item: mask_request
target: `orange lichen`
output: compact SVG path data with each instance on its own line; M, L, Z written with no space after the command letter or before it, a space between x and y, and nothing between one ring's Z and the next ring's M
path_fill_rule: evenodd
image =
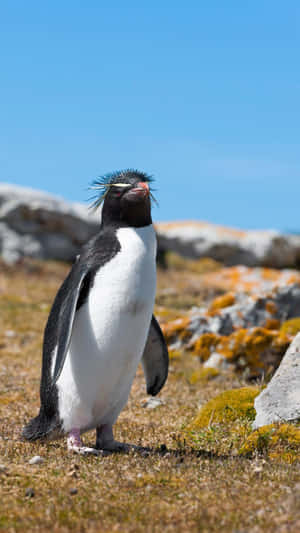
M242 238L246 236L247 232L243 230L239 230L235 228L226 227L218 225L200 221L193 221L188 220L184 221L180 221L168 222L157 223L155 229L163 231L175 229L185 227L206 228L206 227L215 229L216 232L220 235L229 235L238 238Z
M276 337L276 333L266 329L257 327L249 330L245 329L238 330L228 337L223 337L221 344L218 347L218 351L228 359L232 361L237 361L253 369L263 368L264 364L261 355L266 349L271 347L273 341Z
M275 314L277 311L277 307L275 303L273 301L269 300L268 300L265 307L267 311L271 314Z
M191 337L191 332L187 329L190 324L190 317L183 317L171 322L162 325L162 330L165 338L167 342L171 342L173 340L177 337L184 339Z
M214 351L224 356L229 362L233 363L239 368L247 367L252 371L256 372L263 368L270 370L276 367L287 348L290 342L290 337L284 333L278 331L265 328L258 327L249 329L240 329L227 336L223 336L211 333L206 333L200 336L193 346L192 350L193 354L200 356L202 361L206 361ZM265 359L265 353L269 355Z
M206 333L202 335L201 335L197 341L196 342L193 348L193 353L196 355L200 356L203 361L207 360L210 356L215 347L217 346L220 340L220 336L212 333Z
M211 288L226 291L234 291L232 292L242 291L254 295L260 295L267 290L271 291L279 286L285 286L294 283L300 283L300 272L290 271L282 270L284 271L267 268L253 268L242 266L236 266L232 267L227 267L213 273L204 274L202 278L202 283Z
M278 319L270 318L271 319L267 319L267 320L264 327L269 330L279 330L280 328L280 321Z
M214 299L210 306L208 310L208 315L214 315L218 310L231 306L235 303L236 299L235 294L231 292L230 292Z

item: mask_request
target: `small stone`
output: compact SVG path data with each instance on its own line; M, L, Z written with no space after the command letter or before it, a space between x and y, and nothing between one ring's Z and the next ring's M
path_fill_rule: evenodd
M25 496L29 498L33 498L35 495L35 490L32 488L27 488L25 492Z
M3 464L0 464L0 475L7 475L8 471L7 467Z
M166 453L167 451L167 446L165 444L161 444L160 448L160 452L162 453Z
M76 488L70 488L69 492L71 496L72 495L76 495L78 493L78 489Z
M158 407L164 403L160 398L150 398L144 403L143 403L142 407L149 409L153 409Z
M42 464L44 462L44 458L41 458L43 457L37 455L37 456L32 457L29 461L30 466L31 465Z
M12 330L6 330L5 332L5 336L9 338L11 338L15 336L16 336L16 332Z

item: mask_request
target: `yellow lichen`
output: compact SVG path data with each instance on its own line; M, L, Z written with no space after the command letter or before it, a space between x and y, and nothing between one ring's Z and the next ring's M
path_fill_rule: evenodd
M206 403L201 409L197 416L191 425L191 429L196 430L215 424L233 422L240 419L252 420L255 418L254 399L259 393L259 389L256 387L244 387L244 388L225 391Z
M165 256L165 259L167 267L179 271L191 272L194 273L201 274L218 271L222 268L222 264L218 262L211 258L202 258L194 260L185 258L179 255L174 252L168 251Z
M209 308L208 313L209 315L214 314L219 310L233 305L235 303L236 299L235 295L233 292L229 292L225 294L214 299Z
M298 318L293 318L283 323L280 329L281 332L285 334L295 336L300 330L300 317L296 317Z
M262 427L252 433L240 449L239 454L247 456L251 456L257 453L263 453L271 459L278 461L283 461L291 463L300 459L300 428L289 424L285 424L279 425L275 424L271 424Z
M169 358L172 359L178 359L182 357L182 352L178 350L169 350Z
M221 373L218 369L207 367L209 368L202 368L193 372L190 377L189 380L190 384L195 384L198 382L204 383L216 377Z

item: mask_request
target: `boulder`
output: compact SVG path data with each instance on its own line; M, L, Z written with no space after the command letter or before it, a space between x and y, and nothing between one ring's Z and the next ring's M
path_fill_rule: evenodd
M72 261L79 252L81 247L99 228L100 218L99 214L90 213L86 205L75 203L69 203L60 198L37 190L1 183L0 188L0 253L5 262L13 263L25 256L46 259L54 259Z
M159 248L165 252L172 251L189 258L209 257L228 266L239 264L250 266L269 266L277 268L300 266L300 235L294 235L284 234L274 230L258 231L241 231L203 222L187 222L161 223L157 224Z
M256 417L253 424L254 429L277 422L292 421L300 420L300 332L294 339L283 358L279 367L268 385L255 400Z
M0 254L6 262L12 263L24 256L46 259L72 260L78 254L83 243L96 233L100 220L100 213L92 214L84 204L67 202L61 198L44 192L0 182ZM165 252L172 251L189 258L209 257L226 265L241 265L255 266L264 265L279 268L290 266L294 267L300 264L300 236L282 234L276 231L241 231L202 222L179 222L177 223L160 223L156 225L158 240L158 258L163 266Z

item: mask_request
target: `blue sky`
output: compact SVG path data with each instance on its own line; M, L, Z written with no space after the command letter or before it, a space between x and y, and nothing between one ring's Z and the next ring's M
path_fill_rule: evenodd
M300 5L298 1L190 1L112 2L71 0L46 2L12 0L0 3L0 177L2 181L43 189L63 196L68 200L84 201L88 199L87 185L96 176L116 169L134 167L154 174L160 208L153 211L155 220L200 219L239 227L293 229L300 229L300 67Z

